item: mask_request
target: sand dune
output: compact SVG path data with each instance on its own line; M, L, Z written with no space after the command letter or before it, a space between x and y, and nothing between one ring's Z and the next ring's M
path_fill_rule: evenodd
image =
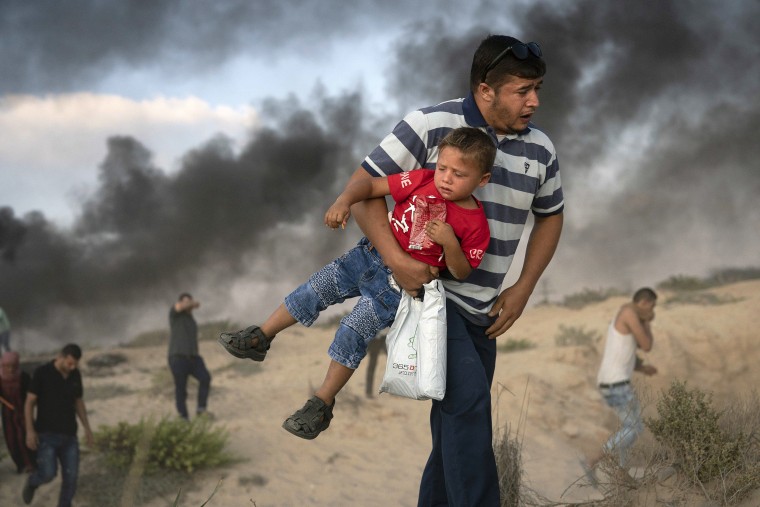
M365 398L365 363L338 399L332 426L313 442L297 439L280 428L281 422L307 399L313 386L320 384L327 362L325 353L333 330L296 327L278 337L264 364L243 363L230 357L215 342L202 342L201 351L213 376L210 408L232 435L231 449L245 460L233 466L197 473L192 490L183 493L182 506L198 506L223 481L209 506L295 506L312 505L351 506L415 506L419 479L430 448L427 417L430 402L410 401L385 394ZM582 473L577 458L596 449L615 427L615 416L605 408L593 384L603 342L599 340L592 345L559 347L554 343L560 325L581 327L602 337L612 316L625 298L615 298L577 310L548 306L529 308L509 333L500 339L528 340L536 346L524 351L499 354L493 392L495 424L519 430L523 440L523 460L528 483L538 492L555 501L579 501L599 494L590 488L569 487ZM637 388L654 396L675 379L687 380L689 385L713 392L716 400L730 400L749 392L760 382L760 349L755 342L760 324L760 282L744 282L711 290L724 304L667 304L668 293L662 293L653 327L656 345L645 359L658 367L659 375L634 380ZM86 350L82 367L91 422L94 426L137 420L141 417L173 415L172 385L166 364L164 347L111 349L125 355L129 360L108 370L89 368L86 361L105 351ZM0 506L19 505L23 476L17 476L8 457L0 463ZM58 481L39 490L33 505L51 505L56 501ZM87 395L116 385L121 386L111 397L88 400ZM385 365L382 357L376 373L376 388ZM155 499L148 507L167 505L167 499ZM77 505L89 505L85 497L78 497ZM645 406L645 415L652 415L653 405Z

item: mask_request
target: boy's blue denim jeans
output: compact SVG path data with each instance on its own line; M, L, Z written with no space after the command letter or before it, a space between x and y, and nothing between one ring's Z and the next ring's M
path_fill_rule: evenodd
M380 256L365 237L356 246L315 273L303 284L285 298L286 309L297 320L305 326L313 324L320 312L330 306L355 297L360 297L351 312L342 319L328 353L333 360L351 369L356 369L366 354L368 342L374 338L380 330L390 326L394 320L401 296L400 290L391 286L391 271L384 265Z
M624 467L628 459L628 451L644 428L642 422L640 404L630 384L606 388L600 388L601 393L607 403L615 412L621 422L619 430L611 436L604 446L605 451L618 452L620 466Z
M77 488L79 461L79 444L76 436L54 433L38 433L39 443L37 453L37 470L30 475L28 482L31 486L36 487L51 481L57 476L57 463L60 462L62 473L62 482L57 507L70 507Z

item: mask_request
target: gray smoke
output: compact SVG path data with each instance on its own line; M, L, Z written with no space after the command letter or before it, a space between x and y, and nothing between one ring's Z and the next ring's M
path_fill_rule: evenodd
M535 122L550 135L558 150L567 203L565 228L560 248L547 274L555 290L570 292L594 286L651 284L677 273L705 276L710 269L755 264L760 243L760 171L755 133L760 119L760 105L756 96L760 86L760 35L749 23L760 15L760 3L750 2L691 4L666 0L648 8L631 2L597 2L585 0L572 3L539 2L524 10L511 10L518 39L540 41L548 68ZM492 25L471 28L461 35L431 24L415 26L398 45L396 66L401 69L389 82L391 92L407 103L437 102L466 93L471 54L485 33L493 32ZM445 79L424 79L439 75Z
M271 259L271 266L282 265L281 273L288 281L326 261L343 242L317 237L284 255L289 260L303 263L288 267L269 235L285 224L305 223L322 232L321 216L314 210L324 210L334 198L338 186L344 184L359 157L353 151L361 133L358 111L362 100L356 93L337 97L316 97L313 105L322 115L303 108L292 97L285 103L270 101L265 110L271 126L262 128L238 154L225 138L217 138L185 155L181 169L171 177L153 165L150 151L135 138L113 137L108 140L108 154L99 169L99 189L85 201L72 230L59 230L38 212L19 218L8 208L0 209L0 245L3 260L0 264L0 301L16 325L47 328L54 324L57 332L76 332L85 313L90 333L112 331L115 325L114 307L162 300L167 307L177 292L194 287L213 269L216 286L223 286L246 272L251 254Z

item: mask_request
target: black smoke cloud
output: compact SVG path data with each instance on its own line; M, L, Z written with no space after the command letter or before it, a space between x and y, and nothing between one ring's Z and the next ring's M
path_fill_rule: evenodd
M165 305L179 290L197 286L206 266L214 266L215 283L222 286L244 273L250 253L270 256L277 251L266 236L283 224L308 223L315 229L322 223L315 209L324 210L334 197L336 189L346 181L359 156L353 152L361 134L359 94L348 94L337 97L318 96L312 106L323 114L304 109L292 98L282 104L271 100L265 109L271 125L260 129L238 153L225 138L219 137L186 154L179 171L172 177L153 165L151 152L134 137L113 137L108 140L108 154L100 167L98 190L83 203L81 212L71 230L59 230L38 212L17 218L9 207L0 210L0 247L3 260L0 264L0 301L17 326L79 330L73 323L86 315L90 330L111 330L111 338L119 320L114 315L113 308L162 298ZM300 245L301 252L292 257L303 262L280 274L287 280L314 268L314 263L326 261L341 241L323 239Z
M420 23L411 19L394 46L395 61L384 78L398 113L465 94L472 52L485 34L508 31L524 40L540 41L549 68L536 121L557 145L567 201L566 224L560 247L547 275L554 289L567 294L587 286L653 283L678 272L702 274L710 268L756 263L760 232L758 150L754 138L760 124L758 53L760 37L749 25L760 14L757 2L686 4L670 0L645 8L634 2L601 3L585 0L569 3L542 2L499 11L487 0L472 9L491 12L493 24L447 18L445 8ZM345 242L306 233L308 245L292 240L292 227L317 228L322 211L364 154L397 121L365 109L358 94L322 96L305 107L293 101L271 101L260 116L270 125L253 134L249 143L238 153L221 137L187 154L177 175L169 176L154 166L144 140L112 137L97 192L88 199L72 231L58 229L38 212L17 218L10 209L0 210L0 298L22 324L32 326L52 320L41 317L57 308L55 321L64 326L89 311L91 322L114 322L115 307L132 305L137 300L158 300L211 276L218 287L248 272L251 258L266 259L264 275L298 281L321 263L344 250ZM16 27L13 43L0 49L4 67L9 61L22 70L3 79L0 90L67 90L119 66L148 67L170 54L176 67L218 65L241 44L271 48L270 58L320 38L317 48L373 21L405 19L400 4L345 11L335 17L330 35L322 27L293 30L311 4L294 2L289 12L279 3L224 2L210 14L191 2L171 13L168 1L118 7L136 11L122 18L140 27L139 41L121 24L111 26L112 36L86 53L94 37L87 29L69 45L59 44L51 51L31 34L45 32L55 16L25 4L3 17L3 28ZM108 17L97 2L81 2L87 28ZM20 33L20 20L33 21L28 35ZM306 257L310 259L281 270L291 260ZM297 23L283 37L283 22Z

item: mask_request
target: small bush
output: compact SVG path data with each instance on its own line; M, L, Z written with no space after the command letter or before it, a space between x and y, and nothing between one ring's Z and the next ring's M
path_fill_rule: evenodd
M110 399L115 397L127 395L133 393L134 391L126 385L113 383L91 386L86 389L86 398L88 403L95 400L102 399Z
M707 281L694 276L680 275L675 275L657 284L657 289L677 291L693 291L706 289L711 287L711 284Z
M709 306L733 303L740 301L740 299L729 296L720 296L712 293L698 291L700 292L679 292L665 301L665 305L678 304L685 304Z
M718 421L721 414L711 406L711 396L697 389L688 390L683 382L674 381L668 391L664 393L657 403L658 419L647 419L647 425L657 440L669 450L689 479L696 484L703 483L720 476L720 471L734 468L738 461L740 448L743 438L731 439L721 431Z
M580 309L588 305L604 301L612 297L622 296L627 295L623 292L614 288L602 289L594 289L584 288L583 291L565 296L560 304L562 306L573 309Z
M658 289L677 291L697 291L743 281L760 279L760 268L725 268L713 271L708 277L702 278L685 275L679 275L673 276L657 284Z
M520 488L522 481L523 471L521 457L521 446L517 438L510 435L509 427L504 430L502 435L498 436L494 444L494 451L496 459L499 480L500 498L501 498L500 507L518 507L520 504Z
M676 468L682 472L686 481L699 489L710 499L719 499L725 505L733 503L760 485L760 467L757 460L757 445L742 426L736 425L728 431L721 426L721 413L712 406L711 396L697 389L687 390L685 383L674 381L669 389L657 402L658 419L647 418L646 424ZM758 428L753 427L749 434L756 432ZM757 413L752 418L757 422Z
M555 337L555 344L558 346L592 346L601 337L596 331L587 331L583 326L577 327L560 325L558 334Z
M714 286L718 286L750 280L760 279L760 268L754 268L748 267L746 268L726 268L714 271L709 278L710 283Z
M508 353L531 349L536 347L536 345L530 341L526 339L516 339L510 338L500 343L498 350L503 352Z
M105 454L108 463L117 468L126 468L131 464L137 453L141 442L147 442L145 469L148 473L164 470L174 470L190 473L197 469L213 467L231 462L233 458L224 450L229 436L224 430L212 429L209 419L202 417L197 417L190 422L180 419L162 418L158 424L143 420L136 424L121 422L114 426L101 426L95 434L96 447Z

